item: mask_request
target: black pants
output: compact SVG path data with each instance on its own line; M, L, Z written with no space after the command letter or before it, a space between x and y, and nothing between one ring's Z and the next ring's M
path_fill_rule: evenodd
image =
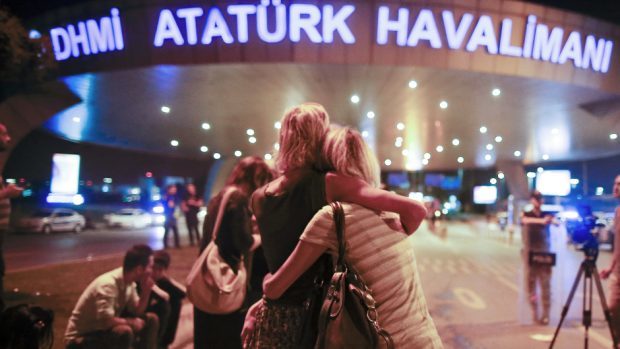
M242 349L240 336L246 312L238 311L231 314L219 315L205 313L194 307L194 349L211 349L215 348L238 349Z
M165 230L163 238L163 242L164 248L168 248L168 234L170 230L172 230L174 235L175 248L180 246L179 239L179 235L178 231L177 222L175 218L166 217L165 225L164 226Z
M195 236L195 240L198 244L200 241L200 234L198 228L198 221L196 217L187 217L186 215L186 220L187 228L191 245L194 245L194 238Z

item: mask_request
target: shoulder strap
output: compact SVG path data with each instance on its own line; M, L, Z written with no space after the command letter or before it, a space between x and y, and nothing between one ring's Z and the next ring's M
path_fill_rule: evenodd
M329 203L332 208L333 212L333 216L335 224L336 232L338 243L338 251L337 268L341 267L344 268L345 242L344 232L345 222L345 218L344 211L340 202L335 202Z
M216 220L213 230L212 235L212 241L215 241L218 232L221 225L221 223L226 206L229 199L232 194L232 193L237 190L233 187L231 186L226 188L223 194L223 197L220 203Z

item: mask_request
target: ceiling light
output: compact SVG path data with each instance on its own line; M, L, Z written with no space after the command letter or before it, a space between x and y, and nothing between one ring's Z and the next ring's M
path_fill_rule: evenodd
M272 155L268 153L264 155L264 159L266 160L270 160L272 159Z
M161 109L162 112L167 114L172 110L167 106L162 106Z
M351 102L355 104L359 103L360 99L361 98L357 95L352 95L350 99Z
M409 153L408 149L403 149L402 151L402 155L404 156L408 156L409 154Z
M372 119L376 116L375 115L374 111L368 111L366 115L368 117L366 118Z
M248 136L253 136L255 132L253 129L248 129L247 128L246 133Z
M428 165L429 161L429 160L425 158L425 159L422 160L422 164L424 165Z
M282 122L278 121L274 123L274 128L279 129L281 128L281 123Z
M504 179L505 176L503 172L498 172L497 178L498 177L500 179Z
M278 150L280 149L280 147L279 143L275 143L274 146L275 149Z
M519 157L521 156L521 152L519 150L515 150L517 151L513 151L515 152L513 153L515 157Z
M536 177L536 173L534 172L527 172L527 177L530 178L534 178Z
M464 162L464 158L461 156L460 155L457 159L458 164L459 163L463 163Z
M448 107L448 103L445 101L441 101L439 105L441 109L446 109Z
M256 143L257 139L256 138L252 136L253 137L249 137L248 140L249 142L253 144Z
M460 144L460 140L456 138L455 137L452 141L452 143L454 146L458 146Z
M439 145L436 147L436 151L439 152L443 152L444 149L443 146Z
M242 156L242 152L240 150L236 150L235 149L234 154L236 157L240 157Z
M209 130L211 127L209 123L204 122L203 124L202 122L202 129L207 130Z
M491 93L492 93L492 95L496 97L500 95L501 94L501 90L498 88L494 88Z
M369 136L369 132L365 130L363 131L362 132L362 136L363 138L367 138Z
M501 143L503 140L504 139L500 136L496 136L495 138L495 142L497 143Z
M418 86L418 85L417 81L413 80L410 80L408 84L409 88L414 89Z
M213 156L214 159L220 159L221 157L220 153L214 153Z
M484 157L484 158L486 161L490 161L492 158L492 157L490 154L486 154Z
M399 130L404 130L405 127L404 123L400 122L396 125L397 130L398 129Z
M81 120L80 117L74 117L73 116L72 121L76 123L80 123Z
M403 142L403 138L399 136L399 137L396 138L396 143L401 143Z
M206 146L201 146L200 149L200 151L204 153L204 152L208 152L208 147Z
M614 140L618 139L618 135L617 133L613 133L609 135L610 140Z
M547 160L549 160L549 155L547 154L543 154L542 157L542 159L546 161Z
M179 142L176 140L171 140L170 142L171 146L175 147L179 145Z
M495 178L491 178L490 181L491 184L495 185L497 183L497 179Z
M486 147L486 149L490 151L491 149L492 151L494 147L493 144L487 144Z
M391 161L390 159L386 159L384 162L384 163L386 166L390 166L392 162Z
M427 152L427 154L426 152L423 156L424 158L425 159L427 160L431 158L431 154Z
M487 127L483 126L481 127L480 127L479 131L481 132L479 133L485 134L487 131Z
M544 168L542 167L538 167L537 170L538 173L540 173L544 172Z

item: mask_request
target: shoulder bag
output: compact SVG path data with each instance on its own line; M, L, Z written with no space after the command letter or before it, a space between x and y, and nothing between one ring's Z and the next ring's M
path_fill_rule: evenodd
M315 349L356 348L377 348L380 340L385 342L386 348L393 349L394 345L391 335L379 325L376 303L370 290L358 274L348 266L344 259L345 251L345 241L344 234L345 220L343 208L339 202L331 203L338 241L338 257L334 273L329 284L328 290L322 305L318 324L319 330Z
M209 314L228 314L240 309L246 296L247 288L247 272L242 256L237 273L223 260L219 253L218 247L215 242L229 198L236 189L227 187L220 204L212 235L212 240L196 260L186 280L187 290L187 296L191 303L199 309Z

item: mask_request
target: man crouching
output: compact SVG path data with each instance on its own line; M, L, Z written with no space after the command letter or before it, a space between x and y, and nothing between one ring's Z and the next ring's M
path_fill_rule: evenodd
M156 314L145 312L154 282L151 277L153 262L152 249L145 245L134 245L125 255L122 268L118 268L101 275L89 284L80 297L69 319L65 335L65 341L68 349L90 348L113 348L126 349L135 348L155 349L157 344L157 335L159 324ZM140 283L141 293L138 295L136 282Z

